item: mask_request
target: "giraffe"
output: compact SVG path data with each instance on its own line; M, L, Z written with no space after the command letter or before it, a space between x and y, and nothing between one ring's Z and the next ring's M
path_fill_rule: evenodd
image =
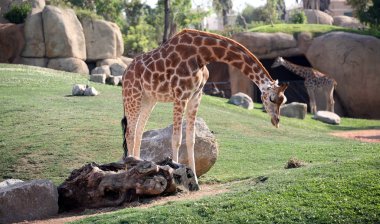
M310 105L312 114L315 114L317 111L315 96L315 90L322 87L325 92L326 96L326 109L329 111L334 112L334 104L335 102L333 97L333 93L337 83L334 79L329 77L326 75L315 69L294 64L286 60L281 57L277 57L271 68L277 67L282 65L289 70L299 76L305 79L304 84L307 90L309 97Z
M122 80L122 94L125 114L122 123L124 131L124 157L129 156L140 157L140 148L143 131L150 114L157 102L173 102L173 125L172 144L173 160L178 163L178 152L182 137L182 122L184 113L186 113L187 126L186 131L186 144L188 155L188 165L196 174L194 156L195 130L195 119L202 96L202 90L208 78L207 64L214 61L223 62L238 68L258 86L262 93L262 99L264 106L271 117L271 121L274 126L279 127L280 107L286 100L284 92L288 84L278 85L278 81L274 81L256 57L242 45L231 39L215 34L196 30L186 29L175 35L156 49L147 53L135 57L124 73Z

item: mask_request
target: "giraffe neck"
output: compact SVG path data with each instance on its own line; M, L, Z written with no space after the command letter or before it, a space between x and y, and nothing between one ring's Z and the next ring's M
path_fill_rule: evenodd
M218 35L195 30L184 30L168 41L169 44L173 43L176 45L175 49L180 52L182 60L190 60L195 57L199 68L211 62L224 62L238 69L246 76L258 86L261 91L269 85L275 83L265 68L255 56L247 49L242 45L231 39Z
M282 61L284 62L280 63L286 68L292 72L298 75L303 78L309 78L310 70L311 72L310 68L305 67L303 66L297 65L285 60Z

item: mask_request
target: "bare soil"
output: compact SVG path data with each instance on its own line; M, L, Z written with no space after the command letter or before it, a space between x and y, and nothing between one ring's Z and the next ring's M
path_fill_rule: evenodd
M211 185L201 185L201 190L194 192L184 192L169 196L162 196L149 199L143 199L139 202L135 202L127 204L123 206L115 208L111 208L93 209L77 212L63 213L51 218L42 220L38 220L27 222L20 222L22 223L45 224L61 224L74 221L101 214L105 214L113 212L127 207L144 208L148 208L153 206L162 205L168 202L188 200L194 200L203 198L203 197L215 195L223 193L228 192L228 185L224 184L213 184Z
M366 142L380 143L380 130L357 130L355 131L351 131L335 132L331 133L332 135L345 138L354 139L359 141Z

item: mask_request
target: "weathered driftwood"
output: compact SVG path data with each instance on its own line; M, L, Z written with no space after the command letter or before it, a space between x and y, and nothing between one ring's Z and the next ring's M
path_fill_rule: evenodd
M58 187L60 211L64 211L81 208L97 208L122 205L125 202L131 202L140 197L170 194L177 192L179 190L187 190L191 191L198 190L199 186L196 184L193 171L188 167L181 164L175 163L169 158L161 162L157 163L135 159L128 157L124 163L113 163L101 165L94 163L87 164L79 169L73 170L68 179Z

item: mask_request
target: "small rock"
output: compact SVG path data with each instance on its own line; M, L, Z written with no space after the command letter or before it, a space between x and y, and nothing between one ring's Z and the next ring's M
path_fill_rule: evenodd
M253 109L254 105L252 99L247 94L240 92L235 94L229 99L228 103L230 103L239 106L243 107L249 110Z
M111 75L111 71L109 66L107 65L101 65L103 66L95 67L93 70L92 68L91 75L96 74L104 74L107 76L105 77L110 77Z
M127 66L121 63L115 63L110 66L111 74L113 76L122 76Z
M328 111L316 111L318 112L314 115L314 119L321 121L325 123L332 124L340 124L341 118L340 120L340 116L332 112Z
M304 119L307 113L307 104L303 103L293 102L292 103L281 106L281 110L280 112L281 116L289 117L294 118Z
M72 95L75 96L83 96L86 89L86 85L80 84L75 84L72 89Z
M106 83L111 85L115 85L115 86L119 85L119 84L121 81L121 76L111 76L106 78Z
M97 90L93 87L88 87L85 89L84 96L95 96L99 94Z
M90 75L90 81L96 82L99 83L105 84L106 76L106 74L102 73L104 74L94 74Z

